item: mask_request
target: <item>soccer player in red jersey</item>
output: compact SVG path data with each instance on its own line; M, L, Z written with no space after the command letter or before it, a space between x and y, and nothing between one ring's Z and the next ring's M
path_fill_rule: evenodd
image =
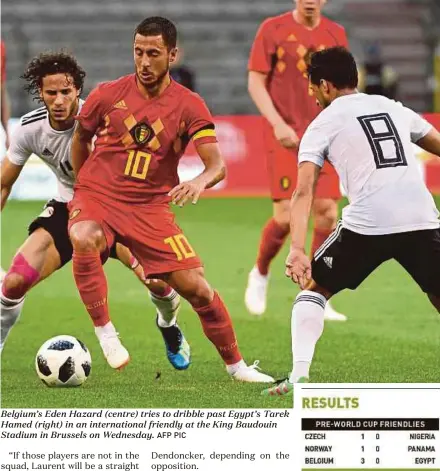
M169 69L176 56L177 31L173 23L162 17L150 17L140 23L134 33L134 53L135 73L100 85L91 92L78 117L79 125L74 134L72 148L72 163L77 176L74 198L70 204L70 236L73 246L73 270L76 283L85 306L91 316L107 317L110 313L107 301L107 285L102 263L115 239L128 247L141 264L147 277L160 278L170 285L190 303L199 316L206 336L214 344L225 363L228 372L234 379L250 382L272 382L273 378L256 370L255 365L247 366L240 353L229 313L218 293L214 291L205 279L201 261L175 221L169 206L171 200L180 207L189 201L196 203L201 193L224 178L225 169L217 142L212 118L203 100L196 94L170 79ZM197 178L180 184L177 172L178 162L191 139L206 168ZM97 135L94 150L90 152L93 135Z
M269 18L263 22L258 31L252 47L248 67L249 71L248 86L251 97L264 117L264 137L273 206L273 216L264 227L255 266L250 272L245 297L245 303L250 314L261 315L266 309L266 298L270 264L281 248L289 232L289 202L297 181L297 155L299 142L307 127L320 111L309 89L307 74L307 65L310 55L315 51L338 45L347 46L347 40L344 28L321 15L321 9L326 0L296 0L296 8L284 14ZM335 227L337 216L337 202L340 197L338 176L332 166L326 161L317 184L316 198L313 205L314 226L312 248L312 254L319 248ZM345 316L334 311L327 302L326 319L345 320Z
M70 152L75 123L74 117L83 104L81 95L86 74L72 55L63 52L41 53L30 61L22 78L26 81L26 90L45 105L24 115L21 119L16 131L11 137L11 143L0 167L1 211L6 204L14 184L21 174L31 155L37 155L55 173L59 191L46 205L42 212L28 227L29 236L17 251L7 272L0 282L0 322L1 326L0 347L1 353L7 337L20 316L27 293L70 261L73 250L68 233L68 211L67 204L73 197L74 177ZM175 369L186 369L190 363L190 348L176 322L180 301L178 294L162 281L145 279L143 269L127 248L116 242L110 250L111 256L120 260L123 264L132 269L142 283L147 283L151 299L156 308L157 325L165 341L167 357ZM112 368L121 369L129 360L129 353L121 343L115 328L109 318L96 317L92 319L99 342L107 361Z

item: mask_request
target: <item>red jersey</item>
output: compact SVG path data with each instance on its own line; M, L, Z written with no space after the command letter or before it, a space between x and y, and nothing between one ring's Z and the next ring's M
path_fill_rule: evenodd
M312 52L339 45L348 47L348 44L344 28L338 24L322 16L319 25L311 30L300 24L294 19L292 11L276 17L269 18L263 22L258 31L252 47L248 66L249 70L268 74L267 83L267 88L277 111L282 117L301 137L307 127L320 111L317 105L316 100L309 91L307 71L307 62Z
M171 199L166 195L179 181L177 172L178 162L191 138L196 147L201 144L216 141L214 126L211 114L200 96L173 81L160 96L150 99L145 98L137 87L135 75L132 74L111 82L101 84L91 92L82 107L80 114L76 118L86 130L95 133L97 137L93 151L80 170L75 188L88 190L127 203L163 202Z

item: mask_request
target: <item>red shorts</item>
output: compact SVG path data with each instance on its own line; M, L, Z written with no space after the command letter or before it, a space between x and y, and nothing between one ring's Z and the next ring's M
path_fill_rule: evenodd
M290 199L296 186L298 170L298 149L286 149L279 143L275 137L271 126L264 120L264 139L271 193L272 200ZM315 194L316 198L323 198L340 199L339 179L335 170L329 162L325 161L318 180Z
M69 230L77 222L87 220L95 221L101 225L107 241L107 246L111 247L115 241L119 242L129 248L142 266L147 277L204 266L182 232L181 228L175 223L175 218L167 203L156 203L142 205L121 203L86 191L76 190L73 200L69 204Z

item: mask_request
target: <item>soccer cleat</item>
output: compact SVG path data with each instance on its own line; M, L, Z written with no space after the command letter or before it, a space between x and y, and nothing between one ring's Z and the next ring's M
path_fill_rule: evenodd
M156 322L165 342L167 357L172 366L177 370L184 370L188 368L191 362L190 353L190 347L183 334L179 326L175 324L169 327L162 327Z
M286 379L279 380L276 385L270 388L266 389L261 392L261 395L273 397L276 396L282 396L293 395L293 391L294 387L293 383L290 382L288 378L284 378ZM304 377L300 377L297 382L300 383L307 383L309 382L308 378Z
M334 321L345 321L348 319L345 315L334 310L330 303L330 301L327 301L325 308L324 317L325 320Z
M119 339L118 334L114 333L115 334L102 334L99 339L100 345L103 351L105 357L108 363L112 368L120 370L124 368L128 364L130 360L130 356L126 348L124 347Z
M244 382L259 383L274 383L274 378L257 370L261 369L258 366L259 362L257 359L252 365L248 366L243 366L238 369L235 373L231 374L231 377L235 380Z
M262 315L266 309L266 304L267 292L269 277L268 275L261 275L256 265L249 274L247 287L245 293L245 304L249 313L253 315Z

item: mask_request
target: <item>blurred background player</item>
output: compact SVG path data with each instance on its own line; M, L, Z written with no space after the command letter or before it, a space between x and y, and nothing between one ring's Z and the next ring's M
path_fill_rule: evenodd
M398 91L398 75L392 67L384 62L382 55L380 44L376 42L372 42L367 44L365 48L365 55L363 63L359 67L359 82L358 87L359 91L372 95L382 95L392 99L396 99Z
M307 74L307 64L310 56L314 51L337 45L348 45L344 28L320 14L326 0L296 0L296 8L282 15L266 19L259 28L250 54L248 84L249 93L264 118L264 135L271 194L273 201L273 216L263 229L256 264L249 274L244 303L251 314L260 315L265 313L270 263L279 252L289 232L289 203L297 178L297 153L300 140L308 125L320 112L315 99L309 92ZM338 211L337 202L340 197L339 180L333 167L326 162L317 185L316 199L313 204L314 227L311 253L315 252L327 238L335 227ZM345 316L333 310L328 302L326 310L326 318L332 320L346 320Z
M315 95L324 110L308 128L301 142L299 153L298 185L291 204L291 247L286 262L286 274L303 289L296 298L292 311L292 345L294 365L290 378L263 392L269 395L291 394L294 382L308 382L309 372L316 345L324 329L324 307L327 300L343 289L355 289L378 267L387 260L394 259L408 272L426 294L435 308L440 312L440 231L439 214L434 201L420 173L413 143L440 157L440 133L415 112L399 103L377 95L370 96L357 91L358 77L356 62L350 52L340 46L314 53L309 68L310 83ZM342 218L333 234L314 255L312 263L305 253L305 245L308 221L317 179L326 159L330 159L343 183L350 202L344 209Z
M15 256L2 284L1 291L1 349L8 334L20 315L26 293L33 287L70 261L72 257L72 246L67 233L68 215L67 204L73 197L74 172L71 163L71 142L75 124L74 118L84 102L79 98L83 88L85 73L72 55L62 53L44 53L31 60L23 77L27 82L26 90L45 105L23 116L19 126L12 138L10 147L1 167L1 210L5 206L12 187L30 156L35 153L48 165L57 177L59 194L47 203L43 212L29 225L29 236ZM166 342L168 358L175 368L183 369L189 366L189 347L176 323L176 317L180 303L179 295L163 282L154 280L147 285L151 292L151 298L157 309L159 327ZM114 368L122 368L129 360L129 354L120 341L113 325L108 317L102 318L92 316L96 334L108 363ZM126 248L117 243L112 247L113 257L118 258L127 266L133 269L143 283L145 278L142 268Z
M149 17L135 28L133 45L135 73L100 85L91 92L77 118L79 122L74 134L72 146L72 162L77 178L74 197L69 206L69 231L73 247L73 267L75 280L82 300L91 317L108 318L107 285L101 257L116 238L130 249L141 264L147 277L162 278L188 301L199 316L205 335L215 346L226 365L227 372L236 380L249 382L272 382L273 378L256 370L257 365L247 366L240 353L229 313L221 298L206 281L201 261L176 223L169 206L171 200L180 207L190 200L195 205L201 193L223 179L225 170L216 137L211 115L201 97L170 79L169 69L176 56L177 31L173 23L163 17ZM177 165L191 139L205 167L203 172L192 180L179 184ZM95 149L90 153L91 140L96 133Z
M176 59L170 69L170 74L173 79L180 84L184 86L190 90L196 93L196 80L195 73L191 67L185 64L184 58L185 56L183 46L180 41L177 48Z

